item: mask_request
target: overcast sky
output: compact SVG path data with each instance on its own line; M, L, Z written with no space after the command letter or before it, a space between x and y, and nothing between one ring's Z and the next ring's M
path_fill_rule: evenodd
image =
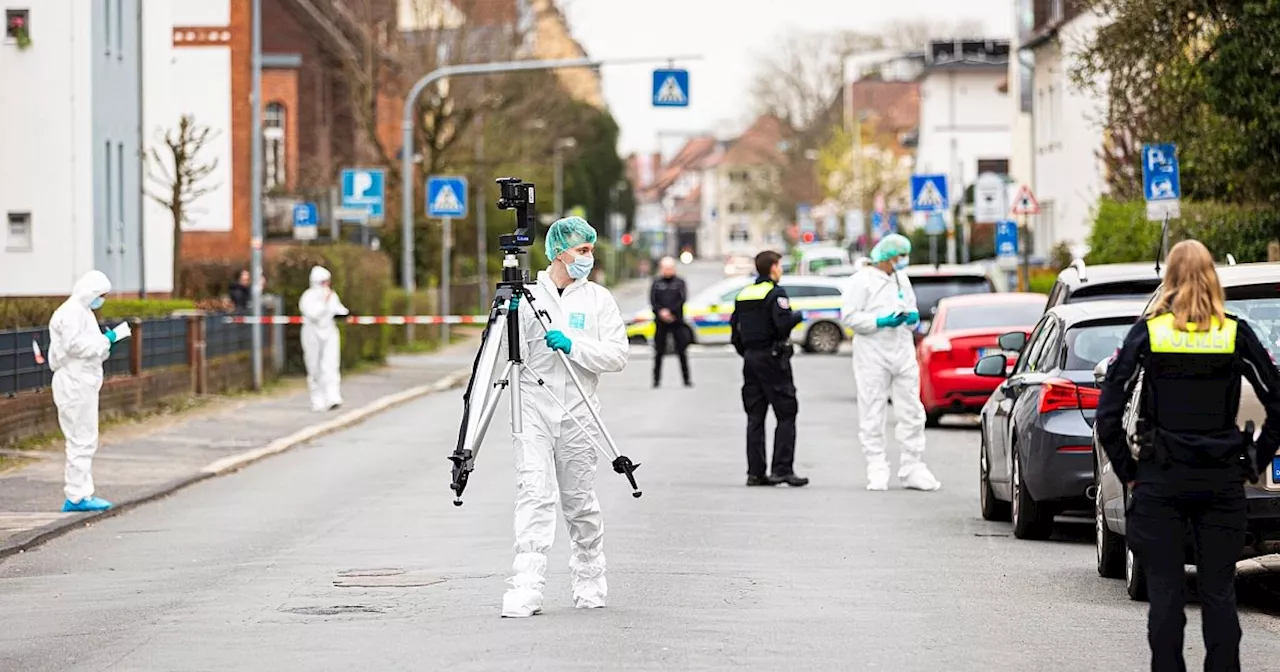
M677 66L690 70L690 105L688 109L654 108L651 104L652 68L649 64L606 67L603 71L605 97L622 130L619 148L622 154L653 151L657 146L659 132L703 131L724 128L737 132L752 118L748 89L756 57L790 30L868 30L889 20L934 17L947 21L965 18L981 21L989 37L1010 37L1014 20L1014 0L560 0L574 34L593 58L611 58L702 54L703 60ZM661 139L666 152L675 151L682 140L676 136Z

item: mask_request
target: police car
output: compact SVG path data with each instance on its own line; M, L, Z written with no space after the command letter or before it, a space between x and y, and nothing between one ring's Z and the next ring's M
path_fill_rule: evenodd
M793 331L792 342L800 345L807 352L830 354L838 352L841 343L852 337L852 331L841 324L840 315L843 304L842 279L813 276L784 276L779 284L787 290L792 310L801 313L805 320ZM685 322L692 332L694 343L705 345L728 345L731 337L730 320L738 293L753 282L754 278L742 276L723 280L698 293L687 302L685 308ZM636 313L627 323L627 335L630 343L651 343L656 331L653 311L645 309Z

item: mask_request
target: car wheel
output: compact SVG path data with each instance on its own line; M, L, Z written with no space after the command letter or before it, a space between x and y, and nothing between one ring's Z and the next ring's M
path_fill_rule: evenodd
M939 411L926 411L925 428L940 428L940 421L944 414Z
M1095 542L1097 566L1097 570L1100 576L1114 579L1126 577L1126 545L1122 536L1112 531L1107 527L1104 508L1104 497L1100 484L1096 486L1097 492L1094 499L1095 517ZM1101 479L1095 478L1095 483L1099 483Z
M836 325L829 322L822 322L812 326L809 330L806 341L806 347L808 351L824 354L837 354L843 338L840 330Z
M1011 481L1012 494L1011 511L1015 537L1020 539L1037 540L1047 539L1052 535L1053 512L1049 506L1033 499L1025 486L1020 456L1016 446L1012 446L1013 458Z
M984 520L1006 522L1011 519L1010 503L997 499L990 483L990 475L985 433L980 444L980 501L981 513Z
M1147 601L1147 585L1145 571L1137 560L1133 551L1126 543L1124 558L1124 575L1126 591L1132 601Z

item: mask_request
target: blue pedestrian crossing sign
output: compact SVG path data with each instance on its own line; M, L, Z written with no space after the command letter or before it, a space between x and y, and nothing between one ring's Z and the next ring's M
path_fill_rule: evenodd
M464 218L467 213L467 181L465 177L457 176L430 176L427 181L426 198L426 207L429 217L446 218Z
M385 171L378 169L344 169L341 175L341 199L343 209L367 210L371 219L381 219L384 215L385 187Z
M1018 228L1016 222L1009 220L997 222L995 233L995 244L997 257L1016 257L1018 254Z
M653 76L652 98L654 107L688 107L689 101L689 74L687 70L681 69L654 69Z
M928 175L913 175L911 179L911 198L912 210L916 212L937 213L947 211L948 205L947 176L939 174L930 174Z

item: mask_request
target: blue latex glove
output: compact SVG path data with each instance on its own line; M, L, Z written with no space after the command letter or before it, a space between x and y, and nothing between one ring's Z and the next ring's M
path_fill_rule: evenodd
M912 311L906 314L905 324L909 326L913 326L917 325L920 321L919 311Z
M545 339L547 346L554 350L559 350L568 355L571 351L572 343L570 339L559 330L554 330L547 333Z
M104 335L111 344L117 343L117 336L113 330L107 330Z
M509 303L509 309L511 312L515 312L519 305L520 299L520 295L514 295Z
M905 322L906 317L896 314L895 314L878 317L876 321L876 326L880 328L887 328L899 326Z

